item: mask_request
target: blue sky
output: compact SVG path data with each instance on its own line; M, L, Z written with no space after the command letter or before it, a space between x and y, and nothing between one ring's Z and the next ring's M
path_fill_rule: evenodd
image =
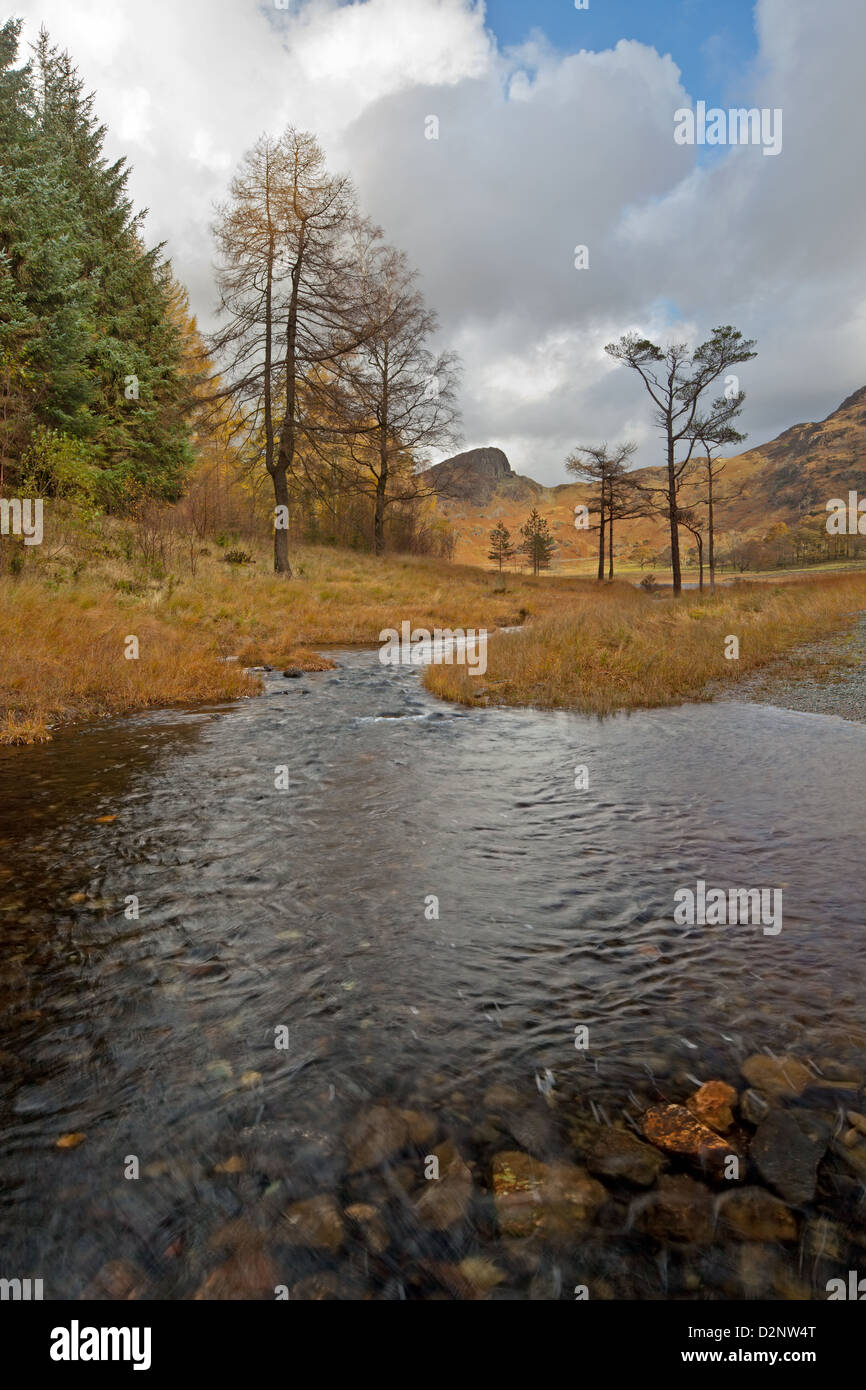
M589 0L589 9L576 11L572 0L486 0L487 26L495 33L501 47L519 44L535 29L541 30L555 47L569 53L585 48L597 51L614 46L621 39L633 39L654 47L662 56L669 52L682 72L684 85L694 99L705 99L709 105L725 105L734 100L755 58L757 45L753 21L753 0L612 0Z

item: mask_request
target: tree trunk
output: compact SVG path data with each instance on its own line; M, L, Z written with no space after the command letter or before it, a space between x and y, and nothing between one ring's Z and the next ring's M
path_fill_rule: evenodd
M614 518L613 515L613 507L612 488L611 493L610 508L608 520L608 550L609 558L608 578L611 582L614 577L613 529Z
M708 461L708 543L709 549L708 554L710 582L710 592L715 593L715 562L714 537L713 483L712 464Z
M699 533L696 538L699 562L699 591L703 594L704 586L704 574L703 551L703 538Z
M601 489L601 503L599 537L599 550L597 579L599 583L604 579L605 539L605 508L606 504L604 478L602 476Z
M374 553L378 556L383 555L385 550L384 521L385 517L385 504L387 481L387 460L382 465L383 470L377 480L374 517Z
M671 560L673 591L675 595L680 595L682 588L678 524L677 487L674 460L674 444L669 432L668 447L668 491L671 546Z
M274 572L280 574L284 574L289 578L293 577L289 560L288 529L274 527ZM287 471L278 464L274 470L273 475L275 502L276 506L286 506L286 517L288 517L289 496L287 482Z

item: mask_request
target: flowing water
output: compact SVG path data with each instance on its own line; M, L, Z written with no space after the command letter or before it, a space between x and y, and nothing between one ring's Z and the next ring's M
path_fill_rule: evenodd
M133 1261L153 1297L191 1297L216 1263L226 1221L259 1231L287 1286L319 1270L336 1270L338 1297L437 1297L431 1269L482 1254L501 1271L496 1297L556 1297L589 1269L624 1297L730 1296L731 1255L721 1240L703 1260L700 1295L682 1272L680 1252L632 1231L632 1196L617 1197L600 1230L554 1256L516 1259L500 1241L485 1178L497 1147L578 1163L583 1128L633 1118L655 1100L681 1100L706 1078L738 1082L740 1063L753 1052L791 1053L816 1063L863 1061L866 948L864 921L866 726L733 702L599 719L562 713L454 708L431 699L412 668L383 668L374 652L338 652L339 670L292 681L270 674L263 697L208 710L156 712L59 733L51 744L0 753L2 1096L0 1100L0 1275L43 1277L46 1298L77 1297L106 1261ZM475 1195L462 1220L445 1233L417 1226L412 1205L424 1183L424 1146L369 1175L352 1175L342 1139L348 1124L380 1101L424 1112L472 1165ZM281 1244L279 1213L293 1202L321 1192L378 1206L391 1229L388 1249L372 1255L352 1236L338 1255ZM785 926L775 937L754 926L676 926L673 894L701 879L712 885L781 888ZM509 1087L522 1098L517 1116L493 1116L490 1087ZM847 1204L840 1225L864 1223L863 1208ZM784 1258L802 1274L803 1254L794 1247ZM587 768L589 789L576 788L575 767ZM85 1135L73 1148L55 1146L65 1134ZM575 1046L577 1026L588 1027L588 1047Z

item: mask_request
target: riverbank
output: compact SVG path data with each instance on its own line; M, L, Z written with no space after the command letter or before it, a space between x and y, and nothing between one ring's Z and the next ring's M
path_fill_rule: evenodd
M798 647L779 660L739 682L736 687L712 691L716 698L743 700L803 712L837 716L854 722L866 722L866 615L862 614L850 630Z
M135 565L123 557L123 532L109 533L100 546L28 558L23 573L0 576L0 744L26 744L50 739L52 727L73 720L103 717L143 708L233 699L258 693L260 684L250 666L326 669L315 647L378 644L380 631L408 620L414 627L489 630L487 674L473 677L465 665L436 665L424 674L428 690L447 701L572 709L594 714L674 704L743 688L742 677L800 645L841 633L866 606L866 571L780 583L738 583L712 596L648 594L623 581L599 586L592 580L558 576L503 575L430 557L374 556L327 547L302 547L293 556L295 575L288 581L272 574L266 549L250 554L248 563L229 564L219 546L202 547L177 574ZM726 657L731 635L739 640L739 658Z
M272 574L266 549L253 549L248 563L229 564L218 546L203 547L194 558L194 572L180 560L177 573L165 574L127 562L123 556L124 532L109 533L101 545L82 551L79 539L63 554L31 558L21 575L0 575L0 745L45 741L58 723L128 712L133 709L236 698L259 692L259 681L244 668L266 665L314 670L328 666L311 647L349 644L378 645L380 631L409 618L414 626L496 628L520 623L592 592L594 585L584 580L499 575L429 557L392 556L378 561L372 555L323 547L301 547L293 553L294 577L288 581Z
M739 693L745 676L808 641L823 641L849 629L866 606L866 573L857 573L779 584L741 583L711 595L649 596L625 584L602 585L564 611L545 616L518 632L497 635L488 645L487 673L483 678L471 675L465 666L432 666L424 676L428 689L443 698L470 705L478 702L546 708L566 708L602 716L620 710L666 706L689 700L707 700L722 692Z

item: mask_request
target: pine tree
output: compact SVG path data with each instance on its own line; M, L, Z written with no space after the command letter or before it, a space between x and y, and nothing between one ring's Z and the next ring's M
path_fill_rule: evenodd
M491 549L488 553L488 559L497 564L501 574L503 564L512 561L516 553L509 531L500 518L495 528L489 532Z
M556 544L551 536L547 520L539 515L537 508L533 508L527 521L520 529L523 540L521 548L532 566L534 576L542 570L550 568L550 563L553 552L556 548Z

